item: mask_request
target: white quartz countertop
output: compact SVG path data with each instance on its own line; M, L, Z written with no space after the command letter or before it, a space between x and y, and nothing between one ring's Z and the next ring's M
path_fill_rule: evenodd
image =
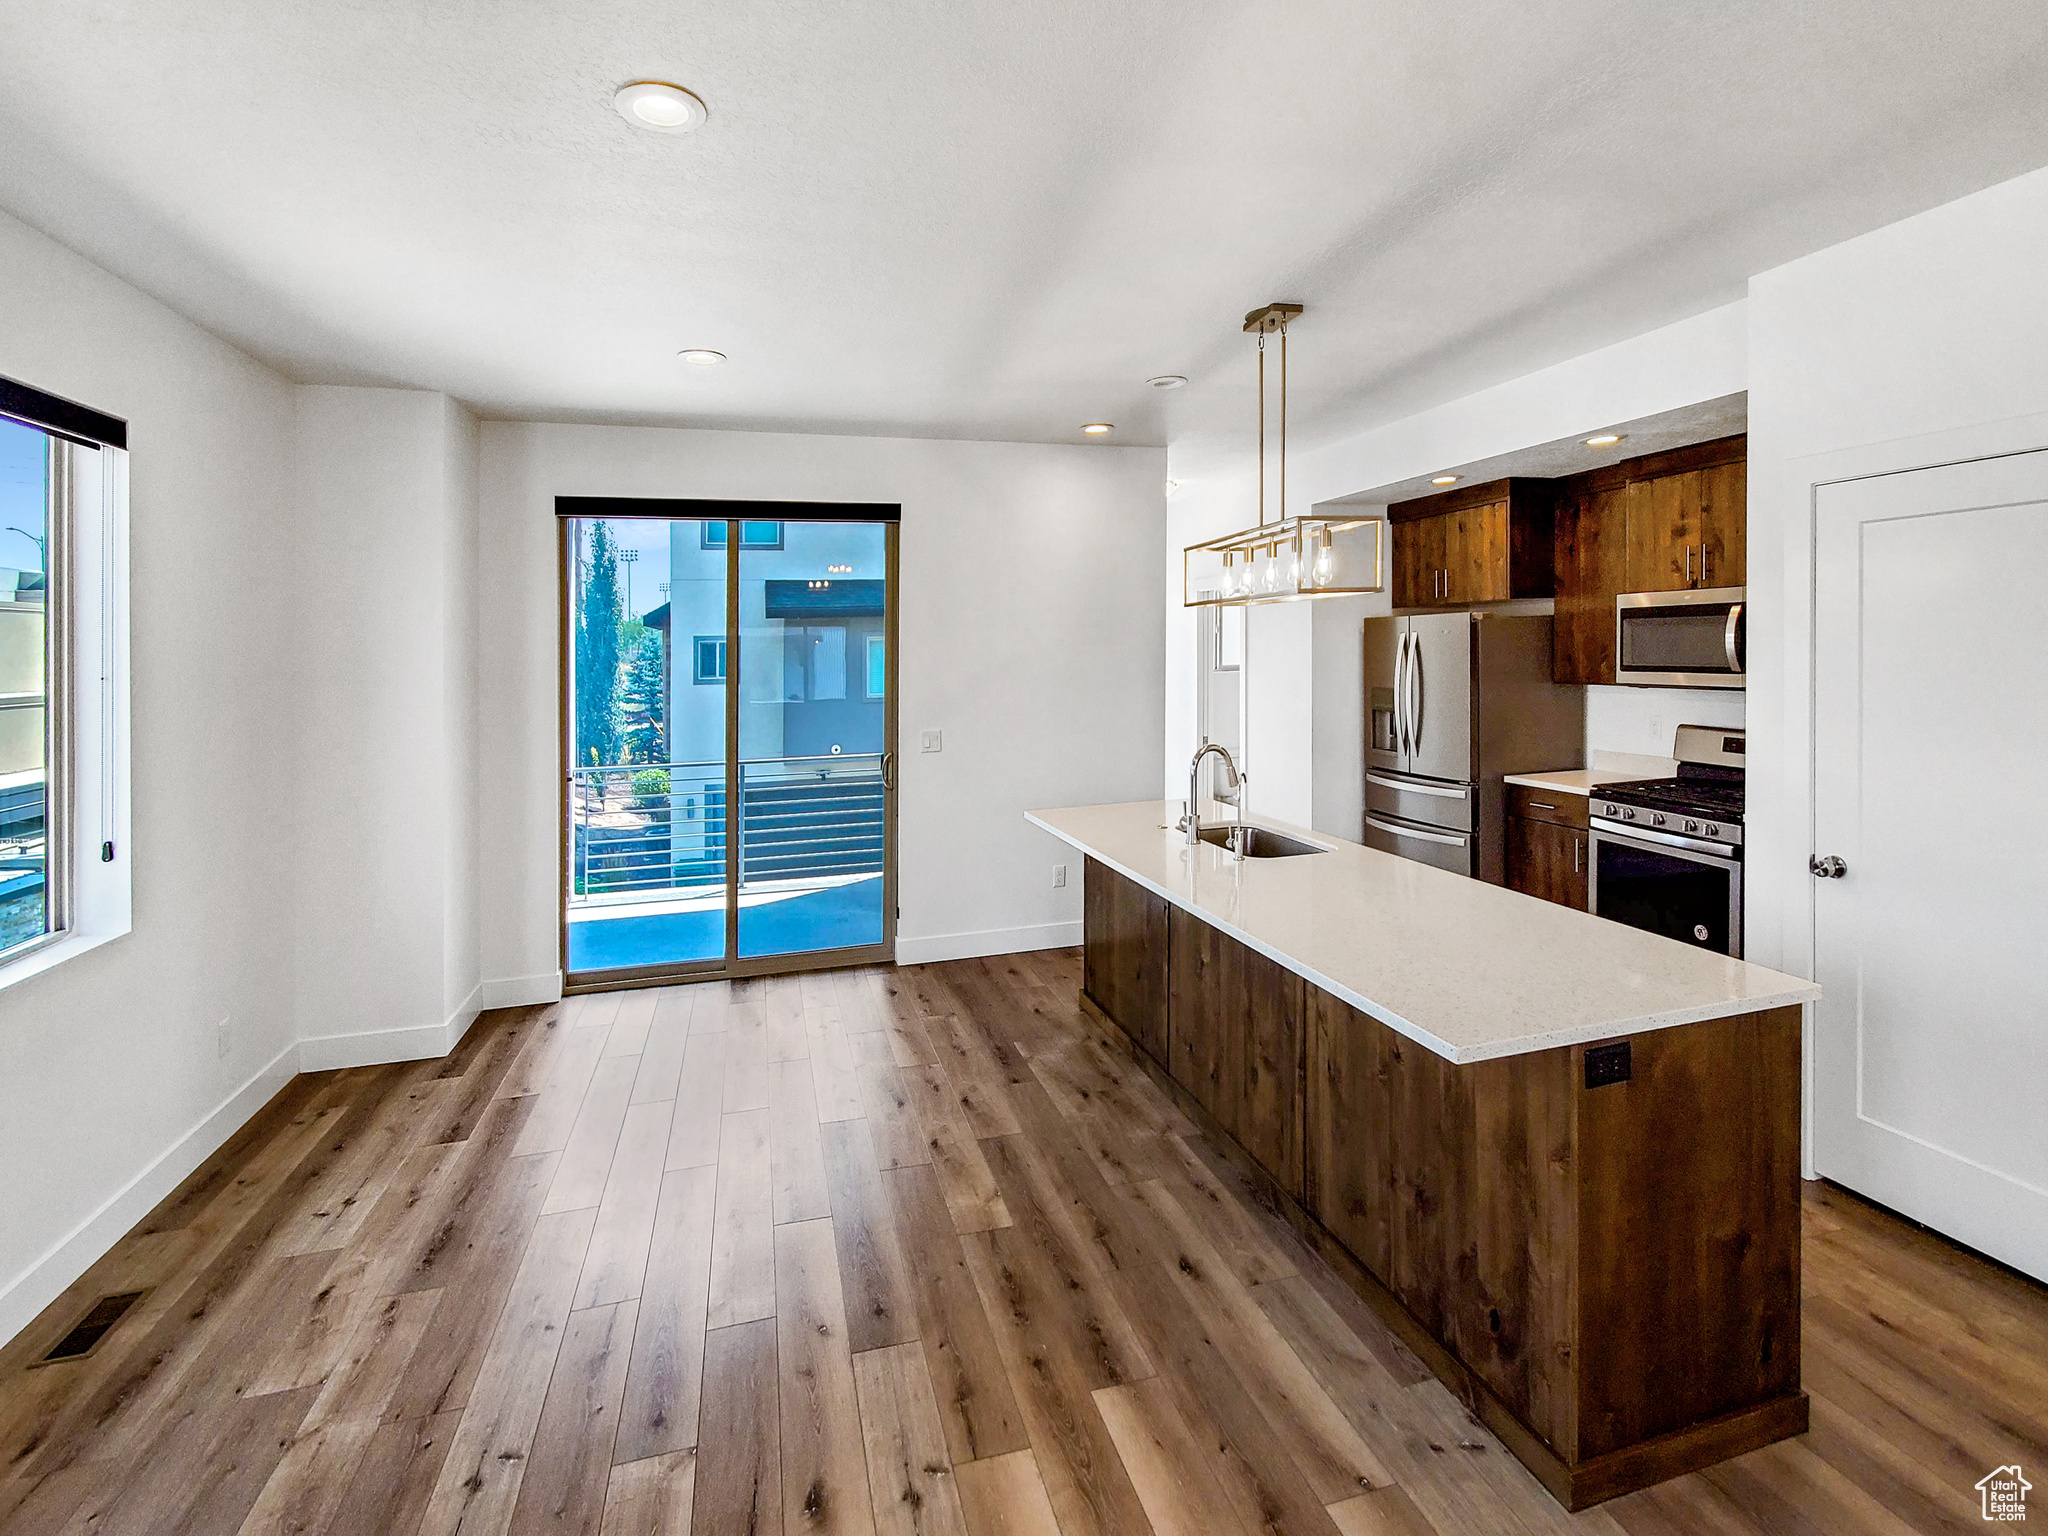
M1181 802L1157 801L1030 811L1027 820L1454 1063L1476 1062L1816 1000L1821 990L1810 982L1357 844L1258 817L1255 822L1313 842L1328 851L1289 858L1239 861L1208 843L1191 848L1173 828Z
M1591 789L1601 785L1642 779L1650 776L1640 772L1586 768L1533 773L1506 774L1505 783L1531 787L1584 798L1589 797Z

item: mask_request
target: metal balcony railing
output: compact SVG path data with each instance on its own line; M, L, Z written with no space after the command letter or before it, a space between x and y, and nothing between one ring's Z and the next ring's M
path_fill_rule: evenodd
M738 815L728 815L726 769L722 762L617 765L570 770L572 907L711 896L726 884L728 852L735 856L740 888L880 873L884 857L884 779L881 753L747 759L738 764Z

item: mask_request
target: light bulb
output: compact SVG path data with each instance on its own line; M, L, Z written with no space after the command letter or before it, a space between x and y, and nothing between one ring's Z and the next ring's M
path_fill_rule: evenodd
M1331 584L1334 574L1334 560L1329 531L1325 528L1321 535L1320 547L1313 562L1313 579L1316 586L1325 587Z
M1302 563L1300 542L1298 538L1292 542L1290 549L1289 586L1298 591L1302 584Z
M1277 590L1279 567L1278 543L1268 546L1268 555L1263 570L1262 584L1265 590L1269 592Z

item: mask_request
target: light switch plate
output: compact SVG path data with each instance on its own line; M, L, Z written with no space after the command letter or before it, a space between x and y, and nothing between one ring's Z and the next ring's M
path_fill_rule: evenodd
M1053 868L1053 877L1052 884L1055 889L1065 888L1067 881L1067 864L1055 864Z
M924 753L938 753L943 751L943 732L936 730L920 731L920 750Z

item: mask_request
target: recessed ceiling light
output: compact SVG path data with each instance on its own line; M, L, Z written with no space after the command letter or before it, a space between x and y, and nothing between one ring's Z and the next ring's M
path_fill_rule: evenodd
M1156 389L1165 390L1177 389L1186 385L1188 381L1185 376L1175 375L1163 375L1150 378L1146 381L1149 386Z
M1113 424L1105 423L1092 423L1084 425L1081 429L1084 434L1091 435L1103 435L1113 431Z
M719 365L727 360L725 354L711 349L685 349L678 354L685 363L701 367L711 367Z
M1431 483L1442 486L1454 484L1460 478L1455 475L1440 475L1432 479Z
M687 133L702 125L709 113L702 100L689 91L665 82L642 81L626 85L614 95L615 108L634 126L656 132Z
M1594 448L1599 448L1615 445L1624 439L1622 434L1607 433L1593 436L1585 440L1585 445Z

